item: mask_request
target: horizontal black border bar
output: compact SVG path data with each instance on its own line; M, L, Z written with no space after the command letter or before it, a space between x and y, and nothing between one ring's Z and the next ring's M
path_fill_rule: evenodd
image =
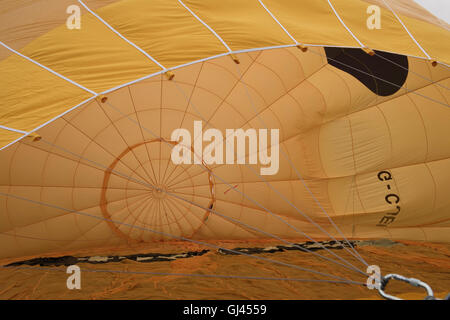
M448 301L367 301L363 300L349 301L331 301L255 300L250 301L244 300L160 300L138 301L109 300L93 301L44 301L0 301L0 306L3 313L13 315L17 318L30 312L35 316L39 316L47 319L53 317L60 319L68 317L81 317L105 319L110 315L114 318L125 316L127 320L133 320L132 317L143 319L193 320L198 319L252 319L257 320L298 319L314 317L334 317L359 318L368 316L385 315L391 312L402 312L403 317L409 313L413 316L426 308L432 309L434 314L442 310L445 315L444 304L448 312Z

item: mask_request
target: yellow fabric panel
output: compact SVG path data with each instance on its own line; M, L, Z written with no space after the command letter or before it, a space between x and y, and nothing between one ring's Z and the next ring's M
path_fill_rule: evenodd
M57 116L93 95L81 89L34 64L16 55L14 55L1 62L0 73L0 124L8 127L25 131L29 131Z
M408 0L389 0L388 2L385 0L361 0L371 4L375 4L379 6L387 8L386 3L389 3L390 7L398 14L407 16L430 23L440 26L445 26L449 27L450 25L432 14L418 3L414 1Z
M402 54L407 54L422 57L426 57L409 36L403 27L390 10L380 7L380 11L381 29L369 29L367 25L367 20L370 16L367 13L368 4L359 0L332 0L332 3L336 10L347 26L364 45L370 48L375 49Z
M414 19L409 17L401 16L401 18L404 23L413 36L431 57L433 59L449 64L450 62L450 31L447 30L420 20Z
M298 1L286 0L264 0L263 2L268 8L277 18L280 22L298 42L310 44L336 45L343 46L360 46L342 25L334 14L327 1L307 0Z
M218 42L211 37L211 33L198 22L177 2L157 0L108 1L88 0L87 4L120 29L170 66L178 65L195 59L199 57L210 56L223 51ZM293 43L282 30L256 1L244 1L197 1L185 2L190 6L224 38L235 49L250 48ZM326 1L306 0L299 2L288 0L264 0L266 5L299 42L315 44L347 46L358 46L356 42L338 20ZM65 23L67 16L64 9L73 2L66 0L41 0L30 2L21 0L3 2L0 8L0 32L2 40L18 49L56 27ZM370 3L358 0L334 0L332 3L352 31L366 44L375 49L390 50L410 55L423 56L389 10L381 5L382 13L382 30L367 30L366 25L367 14L365 10ZM85 14L82 20L86 33L96 33L96 41L85 39L81 41L72 35L85 32L67 32L58 35L59 47L53 46L49 49L63 48L63 38L79 42L80 47L89 44L90 48L102 49L98 53L108 51L108 61L118 61L119 57L111 59L115 51L124 59L133 57L124 43L119 44L119 39L115 39L113 44L107 42L113 39L107 30L89 14ZM422 20L400 15L410 29L414 31L425 43L430 42L432 52L436 59L448 62L448 41L443 41L437 46L435 32L448 38L448 32L443 29ZM104 68L98 67L98 75L106 78L119 76L111 69L113 64L102 64ZM136 73L136 66L129 63L126 67L132 67ZM74 43L66 49L74 50ZM100 82L99 79L89 79L93 82ZM59 66L64 70L70 68L66 66ZM44 52L39 48L40 58ZM106 50L107 47L114 50L114 52Z
M69 30L64 24L32 42L20 52L93 91L100 92L161 70L160 68L144 55L119 37L91 14L84 14L82 18L82 27L78 30Z
M7 145L11 142L14 141L22 136L23 136L23 134L7 130L1 129L0 130L0 148L1 148Z
M217 33L229 46L233 50L238 50L280 45L293 44L293 42L257 1L225 0L191 0L183 2Z
M165 67L174 67L189 62L216 55L227 51L221 42L206 28L200 23L182 6L177 1L155 0L133 0L129 1L122 1L100 10L97 13L122 34L147 52ZM143 23L132 23L138 21Z
M0 40L6 43L14 49L19 50L32 41L59 26L65 24L68 16L66 13L68 6L76 4L76 1L70 0L2 0L0 8ZM89 0L88 4L93 9L104 6L120 0ZM10 52L0 52L0 60L8 56Z

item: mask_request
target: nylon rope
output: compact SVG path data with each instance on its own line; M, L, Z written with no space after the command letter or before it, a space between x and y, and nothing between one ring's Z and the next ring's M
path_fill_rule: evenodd
M255 256L244 252L226 248L210 243L192 239L181 236L177 236L169 234L168 233L126 223L112 219L108 219L84 212L65 208L55 205L42 202L11 194L0 192L0 195L7 197L13 198L31 203L48 207L67 212L89 217L99 220L107 221L127 227L150 232L167 237L198 244L213 248L247 256L255 259L289 267L303 271L344 281L353 281L334 275L325 273L307 268L305 268L280 261L259 256Z
M400 23L408 34L409 36L415 43L425 55L430 61L431 59L431 58L427 52L424 49L410 32L403 22L393 9L391 7L386 0L382 0L384 3L394 15L396 18Z
M83 89L97 96L98 94L88 89L83 87L75 82L61 75L33 60L21 54L5 45L4 43L0 42L0 44L1 44L7 48L8 48L13 52L26 59L34 63L52 73L68 81L73 84L78 86ZM207 25L203 22L188 8L179 0L180 3L188 10L201 22L220 39L221 39L214 30L213 30ZM289 35L290 35L287 31L278 21L264 5L260 0L260 2L271 15L287 33ZM342 23L344 23L343 22L337 14L330 2L328 1L333 9L333 10ZM84 6L92 13L95 15L95 13L94 13L87 8L81 0L78 1ZM227 45L223 41L223 43L229 50L231 54L232 52ZM385 81L391 84L393 84L383 79L379 78L377 78L383 81ZM355 68L352 68L363 73L365 73L364 72ZM24 131L19 131L19 133L27 133ZM121 36L124 40L128 40L125 37ZM114 31L113 27L109 28L113 31ZM435 101L434 102L440 103L441 102L433 100ZM165 71L166 69L160 65ZM139 49L143 51L143 50L137 47L137 49ZM4 128L9 128L7 127L1 126ZM422 96L426 98L426 96L420 95ZM88 99L92 101L92 98ZM292 38L292 35L291 37L294 41L295 39ZM101 18L97 16L100 20ZM351 33L349 29L347 30ZM45 125L45 124L41 126L41 127ZM294 42L298 43L297 41ZM341 63L344 65L346 64ZM373 76L376 78L378 77ZM71 110L67 111L70 112ZM15 129L11 130L14 131ZM36 131L37 129L33 130ZM407 90L406 87L405 90ZM414 93L416 92L411 92Z
M110 30L117 34L123 39L135 47L135 48L144 53L149 57L151 58L151 56L149 55L144 51L135 45L130 41L127 39L113 28L105 21L99 16L97 15L91 10L80 0L78 0L89 12L95 16L107 26L111 29ZM180 1L184 6L187 9L195 16L199 19L195 14ZM208 27L208 29L212 30L214 34L218 36L217 33L204 23L204 25ZM46 122L45 124L33 130L33 132L36 131L47 124ZM53 119L48 122L52 122L57 119ZM66 111L66 113L71 111L73 109ZM94 93L96 97L99 94L95 93ZM85 103L83 103L75 107L77 107L81 105ZM18 141L14 141L14 143L16 142ZM42 67L46 68L45 66ZM165 69L164 67L161 68ZM23 138L26 136L22 137Z
M90 9L82 0L78 0L81 5L93 15L108 27L112 31L119 36L128 43L144 54L148 57L153 61L159 65L165 70L167 69L161 65L155 60L146 52L142 49L129 40L121 34L111 26L103 19ZM187 10L200 22L212 32L224 45L231 53L231 50L227 44L223 40L214 30L201 19L187 6L180 0L178 0L181 5ZM264 5L264 4L260 2L263 6L270 14L276 21L278 21L268 10ZM310 193L311 193L308 187L304 184ZM363 263L368 264L362 259L361 259ZM286 32L288 31L282 27ZM345 246L342 247L347 250ZM296 210L299 212L298 207ZM335 226L334 222L331 223ZM330 220L331 218L327 215ZM334 237L332 238L337 241ZM346 240L349 245L350 243ZM291 205L293 203L289 202ZM268 209L264 208L266 211ZM314 225L319 226L314 223ZM321 228L322 232L324 230ZM313 220L308 219L311 221Z
M210 173L223 182L231 189L238 193L257 205L262 208L275 217L280 220L298 233L302 234L312 241L322 246L322 245L299 229L293 226L283 219L251 198L250 198L234 186L215 174L211 171ZM276 192L279 197L312 223L315 223L309 216L305 214L299 209L288 199L283 195L275 188L263 177L253 168L244 162L244 166L248 168L262 181L267 185L274 191ZM209 122L204 119L201 115L198 110L195 106L193 102L188 100L183 89L175 82L177 88L181 91L185 98L197 113L202 120L209 126ZM342 247L345 248L340 241L336 240L332 236L328 234L334 240L341 244ZM316 225L319 229L321 231L327 234L320 226ZM337 258L341 260L341 257L337 256ZM334 255L336 254L330 252ZM355 266L349 264L353 267ZM349 263L348 261L345 262ZM255 115L258 116L258 114Z
M295 43L297 46L299 43L289 32L280 22L275 16L267 7L262 1L263 0L258 0L260 4L267 12L273 19L282 29Z
M110 170L114 173L123 178L127 179L144 186L149 187L153 189L159 190L176 198L182 201L187 202L195 206L219 216L227 220L230 220L255 231L266 235L290 245L292 245L300 249L309 253L313 253L313 251L301 247L291 242L274 235L268 232L266 232L220 213L215 210L199 205L196 203L173 194L165 190L159 188L151 184L132 177L126 175L116 170ZM105 165L89 159L71 151L43 139L41 141L76 157L82 159L91 163L98 167L104 169L108 169ZM345 260L343 260L348 266L342 264L330 258L328 258L314 252L314 254L324 259L342 266L344 267L365 275L365 273L352 265L352 264ZM260 208L269 213L275 214L261 205L260 204ZM149 130L149 131L154 137L162 139L162 141L167 142L163 139L154 134ZM117 111L118 109L110 104L111 107ZM122 115L127 116L122 113L119 111ZM141 128L145 130L145 126ZM128 117L129 120L134 120L132 119ZM336 256L332 251L331 253Z
M10 47L1 41L0 40L0 44L8 50L21 57L53 74L54 75L74 85L81 89L90 93L94 95L95 97L97 93L91 90L72 80L49 68L45 66L31 58L27 56L26 56Z
M231 49L223 39L206 23L197 15L185 4L180 0L177 1L196 19L202 24L219 40L225 47L229 52L229 53L233 53Z
M305 182L302 176L290 159L286 154L283 148L280 148L281 153L288 162L305 188L312 197L321 210L326 216L330 222L334 227L341 235L353 251L355 251L356 256L351 252L339 241L333 236L325 230L314 221L307 215L303 215L303 213L294 205L290 201L287 203L294 207L297 212L301 214L323 232L334 240L341 244L342 248L347 251L358 259L364 264L368 266L367 262L359 255L331 218L323 207L312 192ZM246 92L247 96L258 118L258 119L265 128L268 129L266 123L260 118L258 113L254 102L248 90L248 86L245 84ZM242 72L239 66L236 66L240 74L242 75Z
M247 195L234 187L233 185L227 182L227 181L220 177L212 171L200 165L201 169L209 173L224 183L231 189L240 194L253 203L271 215L275 217L292 228L296 231L304 235L309 239L320 245L317 241L307 235L303 232L293 226L264 206L257 201ZM106 104L135 124L139 126L144 130L149 133L156 138L159 139L168 144L168 142L164 139L156 134L151 130L141 125L136 121L132 118L122 112L116 107L107 101ZM350 263L344 260L350 266L361 273L364 273L358 269ZM259 173L257 176L262 178ZM341 260L343 258L337 256ZM338 240L334 239L335 241L339 242ZM345 250L345 246L341 246L344 248ZM320 230L324 232L321 228ZM334 253L332 254L336 256Z
M28 132L17 129L11 128L6 126L0 125L0 128L5 130L14 132L18 133L25 134L25 135L29 133Z
M355 67L349 65L337 60L332 58L328 58L330 60L340 64L347 67L364 74L384 82L394 86L402 90L402 86L399 85L389 81L382 78L366 72ZM446 103L439 101L435 99L419 93L413 90L411 90L405 87L404 90L408 93L414 94L422 97L426 99L442 105L448 107L450 107L450 105ZM326 56L322 55L322 54L311 51L313 53L320 56L327 58ZM434 82L428 85L436 85L436 80L435 82Z
M32 134L36 132L40 129L46 126L74 110L88 103L97 97L97 95L96 95L85 100L73 107L69 109L55 117L41 125L40 125L29 132L24 132L25 134L19 138L14 140L6 145L0 148L0 151L5 149L11 146Z
M158 65L159 67L165 71L167 71L167 69L160 63L149 54L137 45L124 36L114 28L107 22L87 6L82 0L78 0L79 3L89 12L94 16L108 28L123 40L129 44L137 50L143 54L154 63Z
M350 34L357 42L361 47L362 48L364 48L365 47L362 42L358 39L350 29L345 23L336 10L330 1L331 0L327 0L328 3L335 15L342 25Z

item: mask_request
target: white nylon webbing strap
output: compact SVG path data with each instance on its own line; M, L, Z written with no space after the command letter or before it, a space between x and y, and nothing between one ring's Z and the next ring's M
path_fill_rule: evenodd
M94 95L96 97L97 93L66 77L47 67L43 65L29 57L28 57L13 49L1 41L0 40L0 45L1 45L10 51L19 56L46 70L47 71L68 82Z
M218 40L222 43L229 52L232 53L232 51L231 49L221 37L207 24L198 16L187 6L180 0L177 1L186 9L186 10L190 12L193 17L194 17L207 28L210 32L214 34Z
M39 129L54 121L58 118L64 115L68 112L82 105L86 102L91 100L97 97L98 95L97 93L68 78L49 68L36 61L30 57L26 56L10 47L1 41L0 40L0 45L4 47L15 54L32 63L47 71L60 78L74 85L83 90L92 94L92 97L84 101L78 105L70 109L62 114L29 132L0 125L0 128L6 130L18 133L23 134L23 136L0 148L2 150L12 145L26 137L32 134Z
M344 22L340 16L337 12L334 7L330 1L331 0L327 0L328 3L335 15L340 22L344 27L351 35L357 42L361 47L361 48L365 48L366 46L363 45L363 44L353 33Z
M0 125L0 129L4 129L5 130L14 132L22 134L28 134L28 132L12 128L6 126Z
M97 98L97 94L93 96L72 107L64 112L53 118L43 124L40 125L29 132L18 130L3 126L0 125L0 129L1 128L19 133L23 134L23 136L19 138L0 148L0 151L7 148L12 145L33 134L40 129L46 126L67 114L72 111L76 109Z
M388 3L387 1L383 0L384 3L394 15L401 24L410 37L420 49L429 60L431 60L431 58L421 45L418 42L410 32L403 22L400 18Z
M274 15L265 5L261 0L258 0L261 5L273 19L283 30L295 43L297 45L299 45L299 43L288 31L280 22Z
M17 139L0 148L0 152L1 151L15 144L28 136L29 135L25 134L24 135Z
M89 12L94 16L101 22L118 36L143 54L154 63L158 65L163 70L167 71L167 68L166 68L160 63L145 51L137 45L128 39L115 29L108 23L102 18L89 8L82 0L78 0L79 3Z

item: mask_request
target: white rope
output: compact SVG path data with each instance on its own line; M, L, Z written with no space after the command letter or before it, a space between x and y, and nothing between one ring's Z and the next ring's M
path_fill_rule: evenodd
M217 39L221 41L221 42L231 54L232 52L232 50L231 49L219 35L207 24L199 17L187 6L180 0L177 1L184 7L184 8L190 12L192 16L193 16L201 23L211 32L215 35Z
M99 94L104 95L110 93L127 86L138 83L142 81L146 80L155 76L161 75L167 71L172 71L199 63L205 62L211 60L232 54L246 53L251 52L266 50L295 47L297 44L291 44L287 45L284 45L265 47L254 48L238 50L223 53L211 56L193 61L176 66L169 68L165 70L153 73L131 81L106 90Z
M67 114L72 111L89 102L96 98L98 96L93 96L95 97L91 97L85 100L73 107L67 110L55 117L41 125L29 132L29 134L33 133L42 128L53 122Z
M31 58L24 55L10 47L1 41L0 40L0 45L1 45L10 51L19 56L46 70L47 71L68 82L92 94L96 96L98 94L93 91L64 76L49 68L36 61Z
M283 222L297 232L303 235L313 242L318 243L317 241L310 237L305 233L298 229L293 226L264 206L257 201L237 189L231 184L210 170L201 166L202 169L221 181L231 189L238 193L248 200L256 205L272 216ZM266 232L255 227L251 226L227 216L221 214L214 210L210 209L205 209L212 213L232 221L263 234L268 235L273 238L279 240L288 244L296 246L296 245L290 242L268 232ZM142 125L138 122L122 112L122 111L113 105L109 102L105 103L126 118L144 130L149 133L157 139L161 139L163 138L159 136L150 129ZM344 259L338 256L324 247L324 249L348 265L352 269L358 272L362 271ZM189 103L194 109L203 121L207 122L198 112L197 108L190 101ZM320 256L325 259L333 262L346 268L348 268L340 263L328 258ZM183 94L187 98L185 93L182 88L181 88L177 87ZM163 139L163 141L167 144L170 144ZM255 172L257 176L262 177ZM163 191L166 193L170 195L167 191Z
M25 135L22 136L16 139L4 146L0 148L0 152L1 151L11 146L20 141L27 136Z
M422 75L419 73L409 69L396 62L389 59L380 54L377 57L389 62L398 67L409 72L409 73L414 74L419 77L430 82L430 84L434 84L448 90L450 90L450 88L437 82L436 82L432 79Z
M431 58L421 45L418 42L410 32L398 15L396 13L387 2L388 1L383 0L384 3L395 16L397 19L401 24L410 37L420 49L425 55L430 61L431 59Z
M355 271L357 268L349 262L342 258L332 252L304 232L292 225L281 217L277 215L257 201L253 199L222 178L215 174L211 171L210 173L216 178L218 179L232 190L238 193L246 199L250 201L265 211L269 214L283 223L298 233L301 234L307 238L320 246L328 252L336 257L353 268ZM244 164L247 168L251 170L259 179L265 183L283 199L287 203L290 205L298 212L306 218L308 218L304 213L300 211L297 207L276 189L262 176L253 168L249 164ZM188 103L196 112L199 117L205 122L206 126L210 126L210 122L205 119L198 110L194 103L188 99L188 97L182 88L175 83L176 87L183 95ZM277 236L270 235L275 238ZM147 130L145 127L142 128ZM259 116L256 114L257 118ZM336 263L333 259L332 261Z
M339 64L347 67L356 71L382 81L389 84L399 88L400 89L403 87L399 85L369 73L354 67L350 65L348 65L338 60L331 58L327 58ZM446 103L416 92L418 89L411 90L406 87L404 87L405 92L408 93L414 94L418 96L420 96L426 99L442 105L448 107L450 107L450 105ZM311 52L320 56L325 57L319 53ZM427 85L428 86L433 85L435 84L434 82ZM440 81L446 80L447 78L445 79L441 79Z
M158 66L164 70L167 70L164 66L155 59L145 51L137 45L128 39L115 29L102 18L89 8L82 0L78 0L79 3L89 12L94 16L101 22L118 36L143 54L153 62L158 65Z
M265 5L261 0L258 0L261 5L273 19L283 30L295 43L297 45L301 44L288 32L288 31L279 21L274 15Z
M324 229L318 224L308 215L304 213L295 206L290 200L285 197L277 190L272 187L268 181L261 176L261 177L266 184L279 195L282 199L321 231L332 239L341 244L342 248L346 251L353 256L358 259L367 266L369 265L367 263L353 247L345 236L331 218L315 196L304 180L302 176L287 154L285 153L283 148L281 148L281 153L283 157L287 160L290 165L291 169L293 169L297 176L311 196L314 201L319 207L326 216L330 222L334 227L341 235L350 247L355 254L348 250L344 245L328 232ZM257 109L248 89L248 85L245 85L246 93L249 100L255 112L256 116L262 125L262 127L267 129L268 127L264 121L259 115ZM241 79L243 75L241 69L237 66Z
M100 94L104 95L110 93L122 88L132 85L162 74L168 71L172 71L181 68L185 67L210 60L212 60L220 57L229 55L231 53L227 52L205 58L193 61L173 67L151 74L147 75L135 80L130 81L107 90L106 90Z
M12 128L6 126L0 125L0 128L5 130L14 132L24 134L28 134L28 132Z
M225 248L211 243L179 236L173 235L163 231L159 231L112 219L97 216L83 211L79 211L62 207L57 205L52 204L35 200L12 194L0 192L0 196L8 197L24 201L75 214L82 216L90 217L99 220L110 222L133 229L145 231L160 235L174 239L185 241L202 245L216 249L221 249L233 253L272 263L293 268L298 270L332 278L348 282L353 282L351 280L332 274L322 272L281 261L263 257L261 256L255 256L248 253L232 249ZM165 190L160 189L150 184L145 183L145 185L154 189L160 190L167 194L196 206L202 209L207 210L213 213L214 210L209 209L187 199L183 198ZM113 172L118 173L114 169ZM135 180L130 177L130 180Z
M68 78L49 68L29 57L24 55L10 47L1 41L0 40L0 45L1 45L8 50L28 61L36 65L58 77L74 85L83 90L92 94L92 97L85 100L76 106L71 108L63 113L41 125L29 132L0 125L0 128L10 131L22 134L24 135L6 145L2 147L0 147L0 151L7 148L12 145L18 142L45 126L75 109L87 102L97 97L98 95L97 93Z
M340 16L337 12L334 7L330 1L331 0L327 0L330 6L336 17L337 17L340 22L351 35L358 43L361 47L362 48L366 47L363 44L353 33L344 22Z
M230 51L226 53L223 53L205 58L200 59L166 69L162 66L163 70L140 78L109 89L99 94L58 73L51 69L28 57L13 49L0 41L0 45L1 45L10 51L55 75L80 88L94 95L93 96L68 110L35 129L29 132L28 132L6 127L2 128L4 129L24 134L25 135L0 148L0 151L7 148L43 127L49 124L73 110L79 107L100 95L101 94L107 94L122 88L145 80L164 73L171 70L175 70L184 67L203 62L231 54L245 53L249 52L294 47L298 44L283 45L245 49L232 51L214 30L212 29L199 18L187 7L179 0L178 1L213 33ZM309 47L321 47L325 46L329 47L346 48L359 48L361 47L314 44L302 44ZM438 61L438 63L450 69L450 65ZM407 56L420 59L426 59L423 57L408 55ZM125 37L124 41L128 41Z
M18 142L32 134L42 128L62 117L68 113L72 111L89 102L97 97L97 93L96 95L89 98L85 100L73 107L69 109L64 112L32 130L32 131L28 132L17 130L10 128L8 129L13 129L10 131L16 131L16 132L24 134L23 136L0 148L0 151L7 148L12 145ZM8 127L0 126L1 127L6 129Z
M159 71L125 83L104 91L99 94L104 95L110 93L127 86L138 83L140 82L162 74L168 71L173 71L185 67L204 62L225 56L232 54L246 53L259 51L296 47L298 44L290 44L286 45L281 45L255 48L236 50L211 56L171 67L166 70ZM301 44L307 47L322 47L349 48L359 49L361 47L351 46L323 45L318 44ZM419 59L426 59L423 57L418 57L410 56Z
M91 93L96 95L82 102L78 105L69 110L70 111L75 109L91 100L99 95L113 92L127 86L141 82L145 80L164 73L171 70L174 70L199 63L215 59L230 54L234 54L268 50L283 48L296 47L295 43L290 45L282 45L266 47L254 48L238 50L220 54L200 59L183 64L160 71L140 78L109 89L99 94L96 93L87 89L86 90ZM359 48L361 47L345 46L328 45L314 44L302 44L309 47L321 47L328 46L326 47L347 48ZM19 138L4 146L0 148L0 151L12 145L21 140L30 134L36 131L36 129L26 134L28 135ZM64 114L60 115L49 121L44 124L46 125L61 117L67 113L66 111ZM419 59L426 60L426 58L417 56L407 55L406 56ZM450 69L450 65L446 64L442 62L438 61L439 64ZM53 73L55 72L45 66L41 66L45 69ZM72 80L68 79L66 80L76 85ZM31 60L25 56L23 57L26 59ZM36 61L31 61L35 63L39 65ZM39 128L42 128L44 125L41 125ZM0 40L0 44L4 44ZM410 92L415 94L415 92L411 91ZM22 56L19 52L18 54ZM64 78L63 76L60 77Z
M120 89L126 87L143 81L147 79L149 79L158 75L165 74L163 73L167 72L166 70L162 70L142 77L135 80L130 81L117 86L110 89L104 90L106 91L101 92L101 95L105 95Z

